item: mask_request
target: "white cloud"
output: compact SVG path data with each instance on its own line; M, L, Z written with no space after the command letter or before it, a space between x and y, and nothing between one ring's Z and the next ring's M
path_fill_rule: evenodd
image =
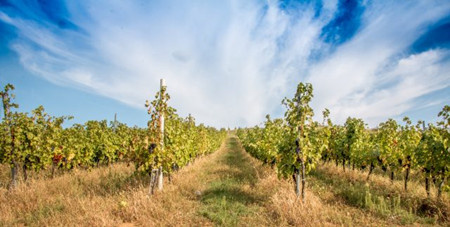
M449 56L450 52L446 50L427 51L419 55L405 56L405 51L423 32L425 25L435 22L439 18L448 13L449 6L426 5L423 1L422 4L413 5L405 3L391 7L372 5L365 14L363 27L352 40L341 46L327 58L311 67L307 80L315 85L315 98L313 106L317 111L327 108L331 109L332 117L339 123L343 123L348 116L360 117L367 121L370 126L374 126L390 117L395 117L406 112L415 106L414 99L437 90L450 86L450 61L446 60ZM448 97L441 98L448 101Z
M323 7L322 14L317 18L311 5L302 5L294 15L279 9L276 1L266 4L260 1L176 2L139 3L128 1L112 1L72 2L67 3L71 19L81 30L59 29L51 25L39 23L0 12L0 20L15 26L18 30L19 38L14 41L13 48L20 56L22 64L32 72L55 83L72 86L118 100L134 107L143 108L144 99L152 98L158 87L160 78L165 77L172 98L171 103L182 115L193 114L199 122L217 126L250 126L263 121L266 113L279 113L282 108L280 102L284 96L292 97L296 85L300 80L312 82L315 88L315 97L313 105L317 113L329 106L336 121L342 123L348 115L362 117L372 124L407 111L416 105L413 99L450 85L449 67L448 50L432 50L417 55L405 56L404 51L423 31L427 24L434 22L449 12L449 4L439 5L425 1L416 4L396 2L389 6L374 3L367 5L360 30L351 40L331 52L329 46L321 41L320 35L323 27L332 19L337 7L336 1L328 1ZM322 51L325 57L319 60L310 59L312 51Z
M356 99L350 100L337 108L341 114L340 117L342 121L348 116L354 116L363 117L369 124L373 126L389 117L395 117L404 113L410 109L416 107L415 99L432 92L450 86L450 65L448 61L442 64L441 60L450 56L450 51L435 50L431 50L417 55L412 55L402 59L391 70L382 72L385 76L382 86L371 85L372 89ZM436 102L448 101L448 97L441 97ZM357 97L360 94L352 94Z

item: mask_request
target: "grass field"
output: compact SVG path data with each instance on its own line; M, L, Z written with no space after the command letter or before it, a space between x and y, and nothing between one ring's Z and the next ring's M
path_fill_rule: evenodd
M190 226L377 226L411 225L416 226L436 225L448 226L449 204L448 194L444 195L443 201L439 203L426 198L423 186L416 182L411 182L409 193L403 193L401 178L391 184L390 180L381 174L374 174L369 182L365 181L366 172L348 170L345 172L331 164L320 165L308 178L307 200L303 204L296 198L291 181L278 179L275 170L250 157L242 148L236 137L230 136L218 151L208 156L200 158L193 163L175 174L171 183L166 181L164 191L148 196L148 177L133 175L134 168L125 164L116 164L109 167L102 167L91 170L78 170L60 174L53 179L45 178L45 173L35 174L27 184L23 183L15 190L9 193L6 189L10 170L5 166L1 166L0 179L0 226Z

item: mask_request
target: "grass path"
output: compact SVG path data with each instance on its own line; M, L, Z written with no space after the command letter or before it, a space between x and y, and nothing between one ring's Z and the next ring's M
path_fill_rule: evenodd
M217 152L216 156L201 167L204 171L199 178L206 183L201 194L200 205L197 213L211 221L216 225L233 226L255 226L259 225L272 226L284 226L288 225L297 226L337 225L378 226L407 225L420 225L437 224L433 218L423 218L408 212L400 207L387 211L380 210L378 206L362 209L359 204L355 204L354 200L364 200L364 192L358 184L352 183L355 173L343 173L337 176L331 172L319 174L319 170L311 174L307 191L307 200L304 204L298 201L293 191L293 183L286 180L279 180L276 176L275 170L266 166L262 166L260 162L249 156L242 148L237 138L232 136L227 139L225 148ZM370 188L371 192L376 194L376 188ZM402 199L402 203L411 201ZM327 184L323 182L335 182L332 184Z
M344 203L329 203L320 196L316 195L317 187L307 189L307 199L305 203L300 202L295 195L292 182L278 179L275 169L265 166L259 161L253 158L242 148L238 139L230 135L221 149L185 173L194 176L198 181L187 185L183 184L177 184L181 188L196 187L197 202L194 214L198 218L206 218L209 223L216 226L338 226L342 225L349 226L355 225L360 226L393 226L388 221L364 211ZM318 190L328 190L323 187ZM192 195L193 188L190 188Z
M269 191L261 191L255 187L259 180L259 175L262 169L257 169L248 155L243 152L239 146L238 141L235 137L229 137L226 143L226 147L210 162L205 164L204 168L205 172L202 175L203 180L207 182L206 186L201 193L201 205L198 213L207 218L216 224L229 226L234 225L242 226L250 223L261 222L267 222L263 207L265 203L270 196Z

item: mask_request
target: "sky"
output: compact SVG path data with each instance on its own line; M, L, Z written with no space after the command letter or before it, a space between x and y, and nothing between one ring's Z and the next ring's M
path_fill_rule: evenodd
M420 119L433 123L443 106L450 104L450 0L374 1L339 0L321 1L267 1L259 0L201 1L83 0L77 1L49 0L0 0L0 87L10 83L15 85L16 102L20 105L19 111L28 112L42 104L48 113L57 116L68 115L75 116L71 123L82 123L88 120L113 120L115 112L118 120L132 126L145 127L149 117L144 105L146 99L152 99L159 88L159 80L164 77L171 99L169 103L182 116L193 115L197 122L216 127L245 127L260 124L268 113L273 117L283 117L285 110L280 101L285 97L292 98L299 82L313 83L314 97L311 104L315 112L315 119L321 121L321 113L324 108L330 109L333 122L343 124L348 116L362 118L372 128L391 117L400 121L405 115L416 121Z

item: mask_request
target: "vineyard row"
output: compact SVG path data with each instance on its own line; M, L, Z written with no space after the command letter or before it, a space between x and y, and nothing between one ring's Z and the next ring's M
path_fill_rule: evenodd
M408 182L412 170L422 172L425 183L425 188L428 196L430 196L430 182L435 182L438 188L438 198L441 197L442 192L450 189L445 180L449 178L450 156L450 108L447 104L438 115L441 119L436 125L430 124L426 127L422 120L414 124L405 116L403 125L391 119L381 123L375 128L368 128L363 119L348 117L344 125L334 124L330 118L330 111L326 109L323 112L323 122L320 123L311 119L314 113L309 104L313 96L313 89L311 84L300 83L293 99L284 99L283 103L287 108L284 118L272 119L268 115L263 127L258 127L239 129L237 134L247 152L266 163L277 167L278 175L287 178L293 178L296 183L297 196L302 194L303 199L306 176L321 160L326 162L331 161L342 165L343 169L348 168L368 169L367 181L374 169L379 168L389 172L392 182L396 174L404 174L404 190L408 191ZM303 184L300 190L300 180Z
M125 124L114 121L109 124L106 120L100 121L89 121L83 124L75 124L70 127L62 127L63 123L73 117L56 117L48 115L41 106L33 110L31 114L14 111L19 106L14 103L13 85L8 84L0 93L3 103L4 114L0 127L0 162L11 166L11 179L10 188L14 188L17 183L19 168L23 170L25 181L27 177L27 171L38 171L51 168L53 177L54 171L60 168L66 169L83 168L87 169L100 165L107 165L115 162L124 161L134 164L137 173L151 174L153 170L158 169L167 174L184 166L197 157L214 151L218 149L226 135L226 131L196 124L194 118L190 115L186 118L179 117L174 109L166 104L170 97L165 91L165 86L157 93L154 100L146 103L150 117L147 128L129 127ZM163 126L164 130L160 130Z

